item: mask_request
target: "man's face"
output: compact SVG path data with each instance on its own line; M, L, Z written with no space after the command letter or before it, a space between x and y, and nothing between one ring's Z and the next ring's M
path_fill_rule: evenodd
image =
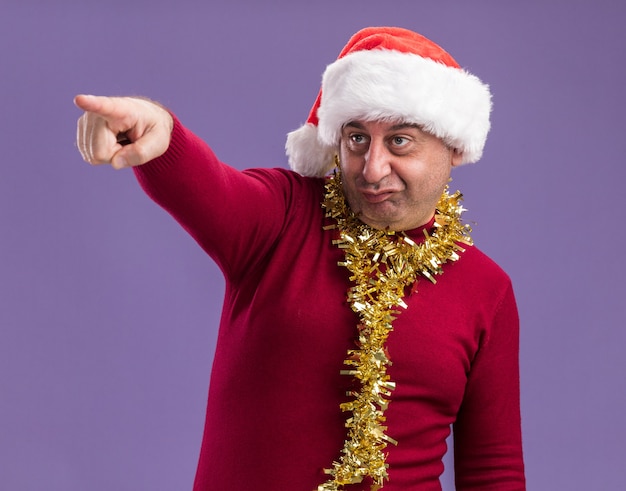
M436 205L450 176L451 167L461 163L461 156L436 137L424 132L414 125L364 121L351 121L342 128L340 146L340 157L344 191L348 204L361 221L376 229L405 230L416 228L428 222L434 214Z

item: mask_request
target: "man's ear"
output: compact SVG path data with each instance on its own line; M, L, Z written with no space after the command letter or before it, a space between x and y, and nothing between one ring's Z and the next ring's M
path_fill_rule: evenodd
M463 153L457 149L452 149L452 166L455 167L461 165L463 162Z

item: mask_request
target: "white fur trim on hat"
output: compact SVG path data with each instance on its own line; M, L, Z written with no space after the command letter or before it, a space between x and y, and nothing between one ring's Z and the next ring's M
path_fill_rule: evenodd
M305 176L323 177L334 167L334 157L338 150L337 145L326 145L319 140L318 132L318 128L311 123L305 123L301 127L287 134L286 149L290 165L293 170Z
M464 163L471 163L480 159L490 126L491 96L488 87L476 77L459 68L450 67L436 61L413 54L381 49L359 51L349 54L328 66L323 76L321 104L318 110L318 138L322 144L332 146L338 144L342 126L351 121L361 119L371 121L398 121L417 124L427 132L433 134L462 153Z

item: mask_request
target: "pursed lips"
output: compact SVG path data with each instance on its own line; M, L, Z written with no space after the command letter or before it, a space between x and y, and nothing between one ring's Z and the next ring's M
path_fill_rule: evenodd
M381 191L379 190L375 191L365 190L361 190L359 191L366 201L373 204L380 203L387 200L391 196L397 191L391 190L385 190Z

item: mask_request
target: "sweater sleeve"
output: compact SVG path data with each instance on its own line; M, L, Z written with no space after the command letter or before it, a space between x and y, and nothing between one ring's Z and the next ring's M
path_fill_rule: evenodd
M152 199L174 217L182 226L216 262L226 276L233 278L245 273L271 249L283 226L287 209L291 206L290 178L287 171L264 169L240 171L220 162L209 147L199 138L186 128L174 116L174 126L168 151L160 157L134 169L139 184Z
M462 404L454 427L455 471L457 490L462 491L476 490L487 491L525 491L524 463L522 453L519 384L519 319L512 287L509 283L479 349L472 364Z

